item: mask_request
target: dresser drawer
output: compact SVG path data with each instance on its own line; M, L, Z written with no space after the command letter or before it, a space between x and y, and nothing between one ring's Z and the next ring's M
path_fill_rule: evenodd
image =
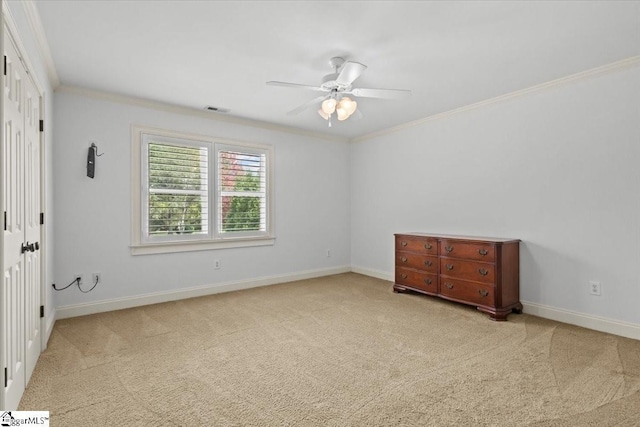
M427 256L419 254L406 252L396 252L396 267L411 268L426 271L437 274L438 270L438 257L434 256Z
M431 254L435 256L437 255L438 245L437 239L414 236L399 235L395 237L395 247L396 251L401 251L420 252L426 254Z
M463 243L453 240L442 240L440 243L440 255L448 257L459 258L489 262L495 262L495 246L491 244L473 243Z
M438 281L436 274L432 274L401 268L396 268L395 281L398 284L405 285L414 288L420 289L430 293L436 294Z
M440 274L443 276L447 276L464 280L468 280L482 282L491 283L495 283L495 265L491 264L472 261L461 260L453 258L446 258L442 257L440 260Z
M457 300L474 303L480 305L493 306L495 303L495 289L493 286L442 277L441 279L440 294Z

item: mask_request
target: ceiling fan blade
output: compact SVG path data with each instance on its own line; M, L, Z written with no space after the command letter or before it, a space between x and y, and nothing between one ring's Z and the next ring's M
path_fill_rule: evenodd
M338 84L346 86L351 85L364 71L368 67L360 63L350 61L346 61L343 65L339 74L336 80Z
M403 99L407 98L411 96L411 90L381 89L355 88L348 92L344 92L347 93L352 94L357 97L373 98L386 99Z
M323 89L317 86L314 86L299 84L285 82L275 81L269 81L265 84L272 86L277 86L294 88L305 89L316 91L324 91Z
M331 96L332 95L324 95L313 99L288 112L287 111L287 115L294 115L298 114L313 105L322 101L327 98Z

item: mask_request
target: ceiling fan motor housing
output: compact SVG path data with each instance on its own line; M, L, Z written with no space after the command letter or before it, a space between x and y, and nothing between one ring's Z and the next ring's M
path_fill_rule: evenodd
M330 92L334 91L339 92L346 91L350 89L352 85L345 85L339 84L336 80L339 74L340 73L333 73L324 76L320 85L320 88L325 91Z

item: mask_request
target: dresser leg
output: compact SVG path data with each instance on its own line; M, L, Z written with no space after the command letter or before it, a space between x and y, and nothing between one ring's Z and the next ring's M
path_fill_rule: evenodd
M393 288L393 292L396 293L401 293L407 289L397 284L394 284Z
M490 317L491 320L498 321L506 321L509 314L513 313L522 314L522 304L518 302L515 306L510 309L503 309L494 311L491 309L481 307L477 307L478 310L487 313Z
M497 313L489 313L490 319L496 321L507 321L507 317L509 313L499 312L495 312Z
M482 307L477 307L478 310L488 314L490 319L490 320L497 321L507 321L507 316L511 313L511 309L504 311L505 310L499 311L493 311L493 309L489 309Z

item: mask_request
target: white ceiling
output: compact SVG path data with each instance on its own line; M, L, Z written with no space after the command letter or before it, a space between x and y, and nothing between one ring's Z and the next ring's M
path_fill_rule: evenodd
M527 2L481 1L466 2L372 1L35 1L61 83L201 109L207 104L231 109L230 115L346 137L356 137L502 95L640 54L640 1L533 1ZM264 85L266 81L275 80L314 85L331 70L327 61L335 55L369 66L353 87L409 89L414 93L408 101L357 99L364 118L336 123L330 129L313 107L296 116L286 116L286 112L317 96L317 92Z

